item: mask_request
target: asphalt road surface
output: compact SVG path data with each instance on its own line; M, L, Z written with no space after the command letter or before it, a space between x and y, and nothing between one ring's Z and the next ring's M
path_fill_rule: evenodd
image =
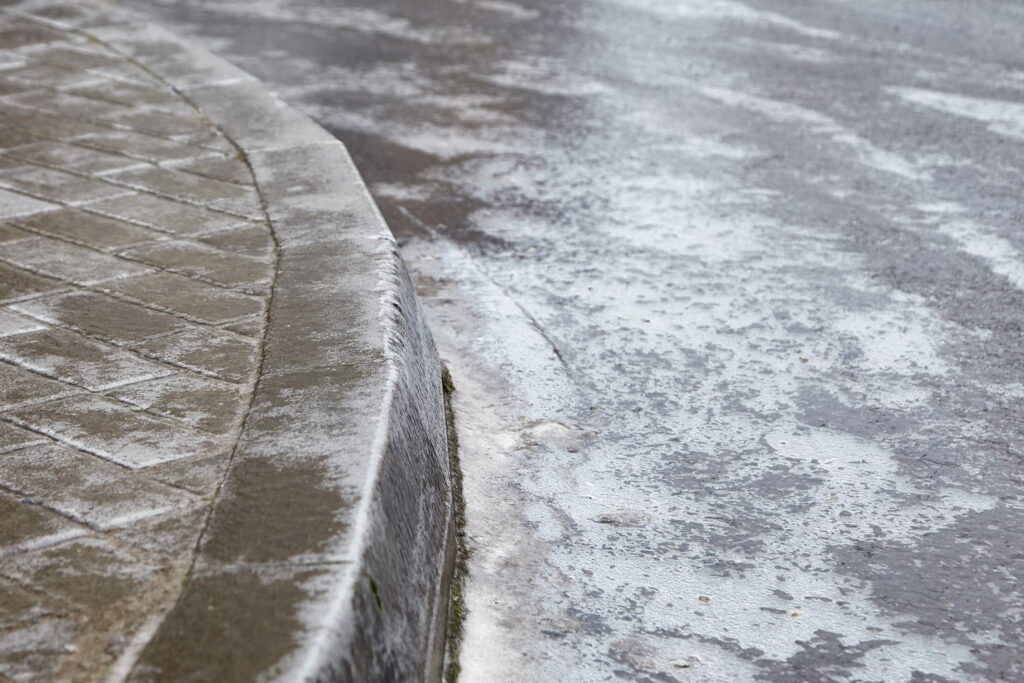
M140 5L266 80L347 143L400 241L456 381L472 553L462 674L467 681L1024 681L1024 231L1024 5L1015 0L243 0L147 0Z

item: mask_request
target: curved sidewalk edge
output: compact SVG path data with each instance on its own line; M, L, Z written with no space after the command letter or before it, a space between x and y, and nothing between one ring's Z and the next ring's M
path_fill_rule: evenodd
M252 170L277 243L278 264L255 395L227 475L199 545L194 565L171 612L158 615L121 661L117 677L133 680L431 680L441 677L452 553L451 485L439 359L395 242L343 145L302 114L284 105L254 78L212 54L126 12L106 6L72 20L39 19L79 32L135 61L196 105L240 150Z

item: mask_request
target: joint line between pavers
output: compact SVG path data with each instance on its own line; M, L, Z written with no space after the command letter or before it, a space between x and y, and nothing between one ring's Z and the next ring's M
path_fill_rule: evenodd
M102 533L106 530L91 524L87 521L72 514L53 507L45 501L41 500L32 504L34 504L55 514L66 520L83 527L92 532L97 533ZM31 498L32 494L22 490L14 488L4 482L0 481L0 490L17 497L25 498L27 497ZM146 516L142 516L130 521L129 525L138 521L142 521L151 518ZM75 448L86 455L95 457L94 454L88 453ZM70 539L62 539L55 544L64 542ZM126 528L123 526L114 527L113 529ZM161 512L157 514L166 514L166 512ZM155 514L151 517L159 516Z
M93 294L123 303L134 305L147 310L163 313L182 321L200 327L216 330L239 341L248 343L253 341L252 338L224 327L247 321L250 316L242 316L215 324L194 319L171 309L166 309L127 298L105 290L82 286L72 285L65 289L47 291L11 301L0 306L0 310L42 323L49 327L89 338L93 342L113 347L130 353L144 360L158 360L158 362L189 373L218 380L233 385L239 384L179 364L141 353L136 347L149 342L182 334L183 330L174 330L153 335L141 341L123 345L112 342L97 336L88 334L63 322L55 322L31 313L18 310L11 307L21 303L79 292ZM149 379L131 381L102 389L103 392ZM6 335L0 338L9 338L42 330L36 329ZM51 377L37 371L31 370L47 377ZM141 276L153 273L142 273Z
M107 527L94 526L74 516L53 508L42 502L31 503L44 509L74 524L76 533L56 538L51 541L20 548L14 552L0 555L3 558L26 554L79 540L84 537L101 538L112 547L140 561L152 563L157 554L117 538L114 534L130 528L135 525L144 522L158 521L162 518L173 518L179 513L175 510L159 510L149 513L141 513ZM0 490L16 497L25 497L30 496L0 483ZM25 586L20 576L0 571L0 575ZM194 499L195 495L190 492L160 482L156 483L187 493Z
M64 534L45 538L13 547L7 546L0 553L0 559L4 560L49 549L67 542L74 541L97 534L97 530L84 525L64 515L60 514L61 518L78 526L69 530ZM26 586L25 582L18 577L13 578L19 585ZM5 574L5 578L11 579L13 575ZM59 515L56 511L44 508Z
M4 156L10 156L28 165L36 166L91 180L97 180L108 174L117 172L137 170L142 167L157 167L154 163L113 152L103 152L112 156L117 156L137 163L133 166L111 168L105 171L90 173L23 156L25 148L30 147L40 143L28 142L4 150ZM97 152L92 148L78 144L79 139L63 139L59 140L46 140L46 144L53 143L63 145L84 151ZM191 161L191 159L185 159L184 163Z
M182 270L172 266L164 266L150 262L123 252L107 252L96 250L100 253L116 256L118 258L153 269L154 272L132 274L132 278L157 273L168 273L181 276L197 282L227 290L236 293L262 298L263 294L253 288L248 288L243 285L230 285L220 281ZM183 238L181 239L173 239L153 240L157 244L164 242L185 242L197 247L209 246L200 242ZM266 264L257 259L243 255L231 254L245 258L251 258L254 263ZM123 277L100 281L107 282L119 279L127 279ZM124 248L126 251L134 248L139 245Z
M210 180L233 185L244 188L255 188L255 182L251 184L243 183L227 178L217 177L181 167L195 160L193 159L178 159L165 162L167 165L157 165L156 167L162 169L167 169L190 175L203 180ZM117 169L116 173L121 170L132 170L130 169Z
M204 209L238 219L239 222L235 225L223 228L216 228L205 232L190 234L194 237L201 237L225 231L237 229L244 226L259 225L263 223L265 219L254 219L223 212L211 207L184 202L173 196L163 195L145 190L139 190L136 194L149 195L178 202L190 206ZM84 204L73 207L93 214L119 220L155 231L176 238L181 238L185 236L152 224L148 224L136 219L105 213L93 206L101 203L108 198L103 198L90 201ZM39 211L31 215L44 212Z
M89 242L76 240L64 235L46 232L23 222L20 219L39 215L35 213L27 216L21 215L8 218L4 220L22 230L37 236L59 241L79 247L93 250L106 255L110 255L144 264L154 269L169 270L165 267L156 265L126 256L123 252L147 245L171 242L185 242L201 248L216 248L204 243L202 239L263 224L250 221L243 221L236 225L183 235L132 222L122 218L113 219L147 229L154 233L153 237L105 249L99 249ZM260 257L224 250L230 255L243 257L266 265L267 260ZM89 210L87 205L66 208L83 211L106 218L110 216ZM237 287L210 280L209 284L227 288ZM190 278L187 274L170 271ZM130 274L126 277L134 277L141 274ZM61 210L55 207L52 211Z
M59 288L40 292L34 292L25 295L4 300L0 306L5 307L13 305L32 301L52 295L65 294L72 292L76 286L58 279L31 271L19 266L5 262L6 265L10 265L18 270L47 279L54 280L64 286Z
M132 355L138 359L159 365L167 366L168 373L159 375L150 375L137 379L121 382L108 383L94 389L84 386L12 360L0 357L0 361L38 375L94 394L98 394L126 386L167 376L177 371L183 371L206 378L215 379L234 385L241 384L209 374L154 356L147 356L131 346L119 346L98 337L89 336L78 330L59 323L55 323L31 316L34 319L46 323L50 328L71 333L76 336L85 337L92 343L111 348ZM32 330L3 337L7 339L42 330ZM250 340L224 329L223 332L237 336L241 339ZM163 338L180 332L158 336ZM145 343L159 337L155 337L139 343Z
M74 200L56 200L45 195L35 193L20 187L15 187L8 184L4 184L0 180L0 187L6 191L26 196L38 200L47 202L56 206L78 208L93 202L120 198L132 194L133 189L125 186L109 183L114 187L124 188L126 191L122 193L104 196L98 199L92 198L78 201ZM103 181L99 177L94 180Z
M10 424L47 438L54 445L58 445L75 451L83 455L96 458L131 473L142 476L145 481L167 488L175 490L189 499L191 503L207 505L208 501L205 497L176 484L151 478L148 474L148 470L166 463L158 463L144 467L133 468L86 449L80 445L62 440L30 426L11 419L7 415L0 414L0 423ZM133 518L125 524L120 524L109 529L96 526L69 513L63 512L40 501L39 505L77 523L98 531L107 531L111 529L122 528L139 521L161 516L176 514L172 511L163 510L150 514L143 514ZM9 484L0 481L0 489L25 497L32 494L11 487ZM208 454L187 456L173 460L174 463L185 463L206 458ZM39 444L28 444L3 453L8 454L31 448Z
M23 110L27 113L38 113L88 124L107 129L111 132L125 132L134 133L166 142L194 146L201 146L202 142L183 134L177 136L162 134L152 129L133 127L95 117L45 109L9 100L3 100L3 104L8 107ZM106 74L102 74L97 77L143 85L136 81L128 81ZM59 94L70 95L75 94L66 90L48 89ZM142 111L151 111L152 109L143 105L138 108ZM71 72L75 70L57 66L55 67ZM93 133L88 133L78 137L84 137ZM81 87L80 83L72 87ZM89 73L96 73L88 69ZM203 117L208 121L208 117Z
M260 220L249 214L243 214L210 204L205 204L177 195L160 192L146 186L120 181L112 177L103 176L92 178L98 181L106 183L115 187L124 188L137 193L148 194L178 202L195 207L204 209L232 217L252 222ZM97 200L89 200L97 202L116 197L105 197Z
M157 364L169 366L167 374L146 376L121 383L105 385L96 389L92 389L63 378L58 377L8 359L0 358L0 364L8 365L29 373L66 386L78 392L60 394L37 400L31 400L0 410L0 419L56 441L60 440L46 433L17 423L5 414L23 408L40 406L86 394L105 398L121 405L135 413L143 414L171 426L184 428L205 433L181 418L154 412L149 409L135 405L109 393L115 390L171 376L182 372L235 387L240 384L214 376L207 375L183 366L161 360ZM55 328L81 334L73 329L55 326ZM145 356L139 355L143 360L155 360Z
M7 260L0 256L1 261L19 270L63 284L64 289L32 293L27 295L6 301L2 306L6 306L79 290L94 293L113 299L171 315L185 321L205 327L218 328L246 320L250 315L243 315L214 323L190 316L185 313L140 300L98 287L104 284L134 279L161 273L168 273L235 294L243 295L265 301L267 296L213 281L196 278L189 274L99 250L89 246L84 247L101 254L118 258L147 266L150 270L138 273L129 273L113 278L81 284L36 270L17 262ZM77 246L82 246L74 242L26 228L21 228L42 236ZM224 330L240 339L250 339L242 335ZM61 326L27 314L23 314L56 326Z
M23 444L18 444L4 448L0 448L0 455L5 455L15 453L26 449L35 447L44 442L40 440ZM13 425L13 423L4 421L7 424ZM0 417L0 421L3 421L1 416Z
M142 264L153 270L137 273L133 273L119 275L97 280L79 281L78 282L48 273L33 266L9 259L0 254L0 261L12 267L37 276L55 280L69 287L88 288L93 286L146 275L152 275L158 270L164 270L147 264ZM115 256L91 247L83 247L90 250L106 256ZM72 244L65 239L53 238L57 241ZM40 294L44 295L55 294L49 290ZM17 302L12 300L2 305L9 305Z
M152 467L171 462L177 462L186 458L176 458L172 460L158 462L151 465L135 467L121 463L107 455L93 450L81 444L63 437L55 431L50 431L33 425L9 413L0 413L0 421L13 425L30 432L46 437L56 443L73 449L116 465L124 470L132 472L143 472ZM160 416L147 413L155 421L160 421L169 426L180 427L176 424L168 424L166 420ZM32 405L42 405L57 402L57 400ZM134 408L129 404L123 404L127 407ZM132 412L142 412L137 409ZM61 398L75 398L73 396Z
M243 315L214 324L188 314L153 303L134 298L119 292L93 289L85 285L79 288L102 294L117 300L138 305L144 308L173 315L183 320L207 327L219 329L218 325L229 325L243 321L252 316ZM146 273L126 277L121 280L126 280L141 277ZM265 298L249 294L245 295L257 299ZM52 292L46 292L40 296L44 296ZM174 275L180 275L177 273L170 273ZM33 296L33 298L39 298L39 296ZM245 338L243 334L240 338ZM241 292L232 292L237 294ZM10 303L18 303L13 301Z
M26 212L4 217L4 221L14 218L23 218L53 211L66 207L79 208L89 203L122 197L124 194L105 196L99 199L88 199L77 202L55 199L34 193L21 187L17 187L7 183L0 183L0 189L13 194L24 196L50 205L44 208L30 210ZM42 165L32 163L37 167L47 169Z
M47 200L42 207L34 209L28 209L23 212L4 216L3 220L7 221L11 219L24 218L35 216L42 214L59 210L65 206L57 202ZM5 191L27 197L25 194L16 190L9 190L6 188L1 188ZM39 200L33 197L30 198L34 199Z
M105 99L93 92L84 91L85 86L78 84L73 85L63 86L57 87L43 86L43 89L61 94L73 94L74 96L100 103L116 106L121 106L129 110L134 106L123 102L109 99ZM146 104L145 107L148 111L156 111L171 114L179 113L171 107L159 104ZM149 83L144 86L160 92L162 89ZM133 81L131 84L135 85L138 83ZM112 74L110 78L115 78ZM129 81L121 81L126 83Z
M134 166L117 167L102 171L90 173L56 165L52 163L19 155L18 152L36 143L26 143L5 150L4 155L9 156L28 165L56 171L89 180L99 180L107 175L124 171L134 171L148 166L154 167L153 163L119 154L118 157L136 162ZM78 144L70 140L51 141L52 142L85 151L97 151ZM110 152L113 156L116 153Z

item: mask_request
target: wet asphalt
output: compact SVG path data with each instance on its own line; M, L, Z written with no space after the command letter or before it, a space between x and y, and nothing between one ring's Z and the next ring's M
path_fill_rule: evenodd
M1024 681L1024 412L1024 204L1024 5L1010 0L559 0L247 0L147 0L135 3L264 79L347 143L402 246L455 381L471 550L463 681Z

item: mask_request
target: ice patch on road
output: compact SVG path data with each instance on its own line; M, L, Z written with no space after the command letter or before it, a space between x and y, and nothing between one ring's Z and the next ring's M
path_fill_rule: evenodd
M1024 290L1024 255L1009 241L993 234L975 222L964 220L941 224L939 230L956 241L965 252L982 259L988 264L992 271L1006 278L1018 289Z
M1024 254L1009 240L997 234L994 229L960 216L967 213L967 208L955 202L931 202L916 205L919 210L931 215L938 231L955 241L961 250L984 261L993 272L1007 279L1015 288L1024 291Z
M747 680L758 670L729 652L751 648L766 653L759 664L787 662L826 630L862 664L865 680L910 680L915 670L957 679L960 663L975 660L970 647L905 633L902 615L893 616L875 603L871 585L837 571L835 553L866 543L913 546L930 533L942 532L962 516L993 507L997 499L937 483L929 490L900 447L842 431L802 422L802 399L842 377L836 400L863 414L874 408L926 410L936 379L953 373L943 356L946 343L964 333L917 298L882 286L827 231L794 225L770 214L780 196L695 162L684 171L639 160L601 176L601 205L588 207L573 247L585 253L561 253L557 272L547 269L545 256L521 260L490 258L497 279L513 290L544 326L559 331L570 366L589 378L604 376L600 400L617 410L588 428L607 435L640 434L643 438L606 438L586 447L580 463L553 448L533 451L519 478L530 500L555 501L572 522L561 537L546 509L531 517L552 545L545 571L578 581L564 596L584 624L606 624L618 635L643 622L649 653L635 653L645 670L680 674L670 662L696 653L702 663L690 673L701 680ZM539 201L569 197L582 181L570 166L549 158L545 166L495 160L473 166L472 186L481 198L500 197L503 183ZM488 216L487 232L509 231L522 246L547 237L554 252L565 224L522 215L510 226L502 215L479 213L472 220ZM640 501L644 519L640 525L613 523ZM651 545L675 561L649 562ZM597 666L587 659L579 677L597 676ZM615 269L601 270L599 259L614 253ZM620 600L594 597L611 585ZM643 371L662 362L671 372Z
M835 31L811 26L775 12L756 9L742 3L731 0L611 0L617 3L625 5L631 9L645 11L671 18L696 18L733 20L756 25L761 25L785 29L804 36L827 40L841 40L844 35Z
M569 96L587 96L604 94L612 91L609 87L598 81L578 74L568 73L559 61L533 57L528 59L507 60L496 63L490 73L482 79L502 87L524 89L548 95Z
M542 14L537 10L504 0L452 0L459 4L465 4L501 14L516 20L529 20L539 18Z
M596 585L616 585L625 596L638 589L650 591L641 614L648 629L675 632L680 654L696 651L709 667L698 671L703 680L716 680L743 660L723 655L724 647L762 650L765 659L782 662L797 655L825 629L862 657L864 680L911 680L917 671L958 680L960 664L974 659L969 646L944 643L938 648L935 639L905 632L896 619L886 618L874 605L869 586L835 572L831 564L832 549L862 542L890 545L914 542L953 523L957 517L995 507L997 499L956 489L922 490L902 476L892 452L875 444L838 431L785 424L764 436L762 451L713 485L714 496L684 492L666 505L661 498L644 501L649 523L634 532L610 525L606 533L668 538L680 519L700 524L707 539L735 534L736 516L751 505L777 510L770 518L774 528L757 537L763 550L725 549L692 533L691 548L679 563L648 561L647 556L621 552L609 557L595 549L587 562L587 551L577 546L555 561L567 573L575 563L594 568ZM809 487L775 499L766 497L779 470L805 477ZM613 490L620 473L592 463L592 476L602 490ZM567 500L566 510L576 521L595 515L592 502ZM726 512L722 496L744 498L738 511ZM758 432L759 426L730 420L730 427L739 432ZM671 643L660 652L661 671L673 656ZM536 480L530 488L537 494L550 493L544 483ZM719 563L701 568L706 551ZM595 615L612 620L620 615L602 610ZM599 529L587 536L600 546Z
M933 313L927 309L916 311L912 305L905 303L898 307L850 314L834 323L833 329L856 340L856 345L863 357L860 367L874 373L890 373L902 376L913 376L921 373L943 377L949 370L949 366L940 356L934 340L945 338L944 331L930 328L934 322Z
M1001 100L971 97L943 92L910 87L894 87L886 87L887 91L909 102L943 112L988 124L988 129L994 133L1019 139L1024 139L1024 103Z
M793 123L804 124L817 134L829 137L834 142L848 147L855 152L860 162L877 170L915 181L930 180L930 175L915 164L897 154L878 148L872 143L828 116L795 104L714 86L704 86L698 91L709 98L729 106L742 108L780 123Z
M837 61L837 55L828 51L801 44L762 40L740 37L733 44L744 49L750 53L760 55L773 54L783 58L807 63L820 64L827 64Z

